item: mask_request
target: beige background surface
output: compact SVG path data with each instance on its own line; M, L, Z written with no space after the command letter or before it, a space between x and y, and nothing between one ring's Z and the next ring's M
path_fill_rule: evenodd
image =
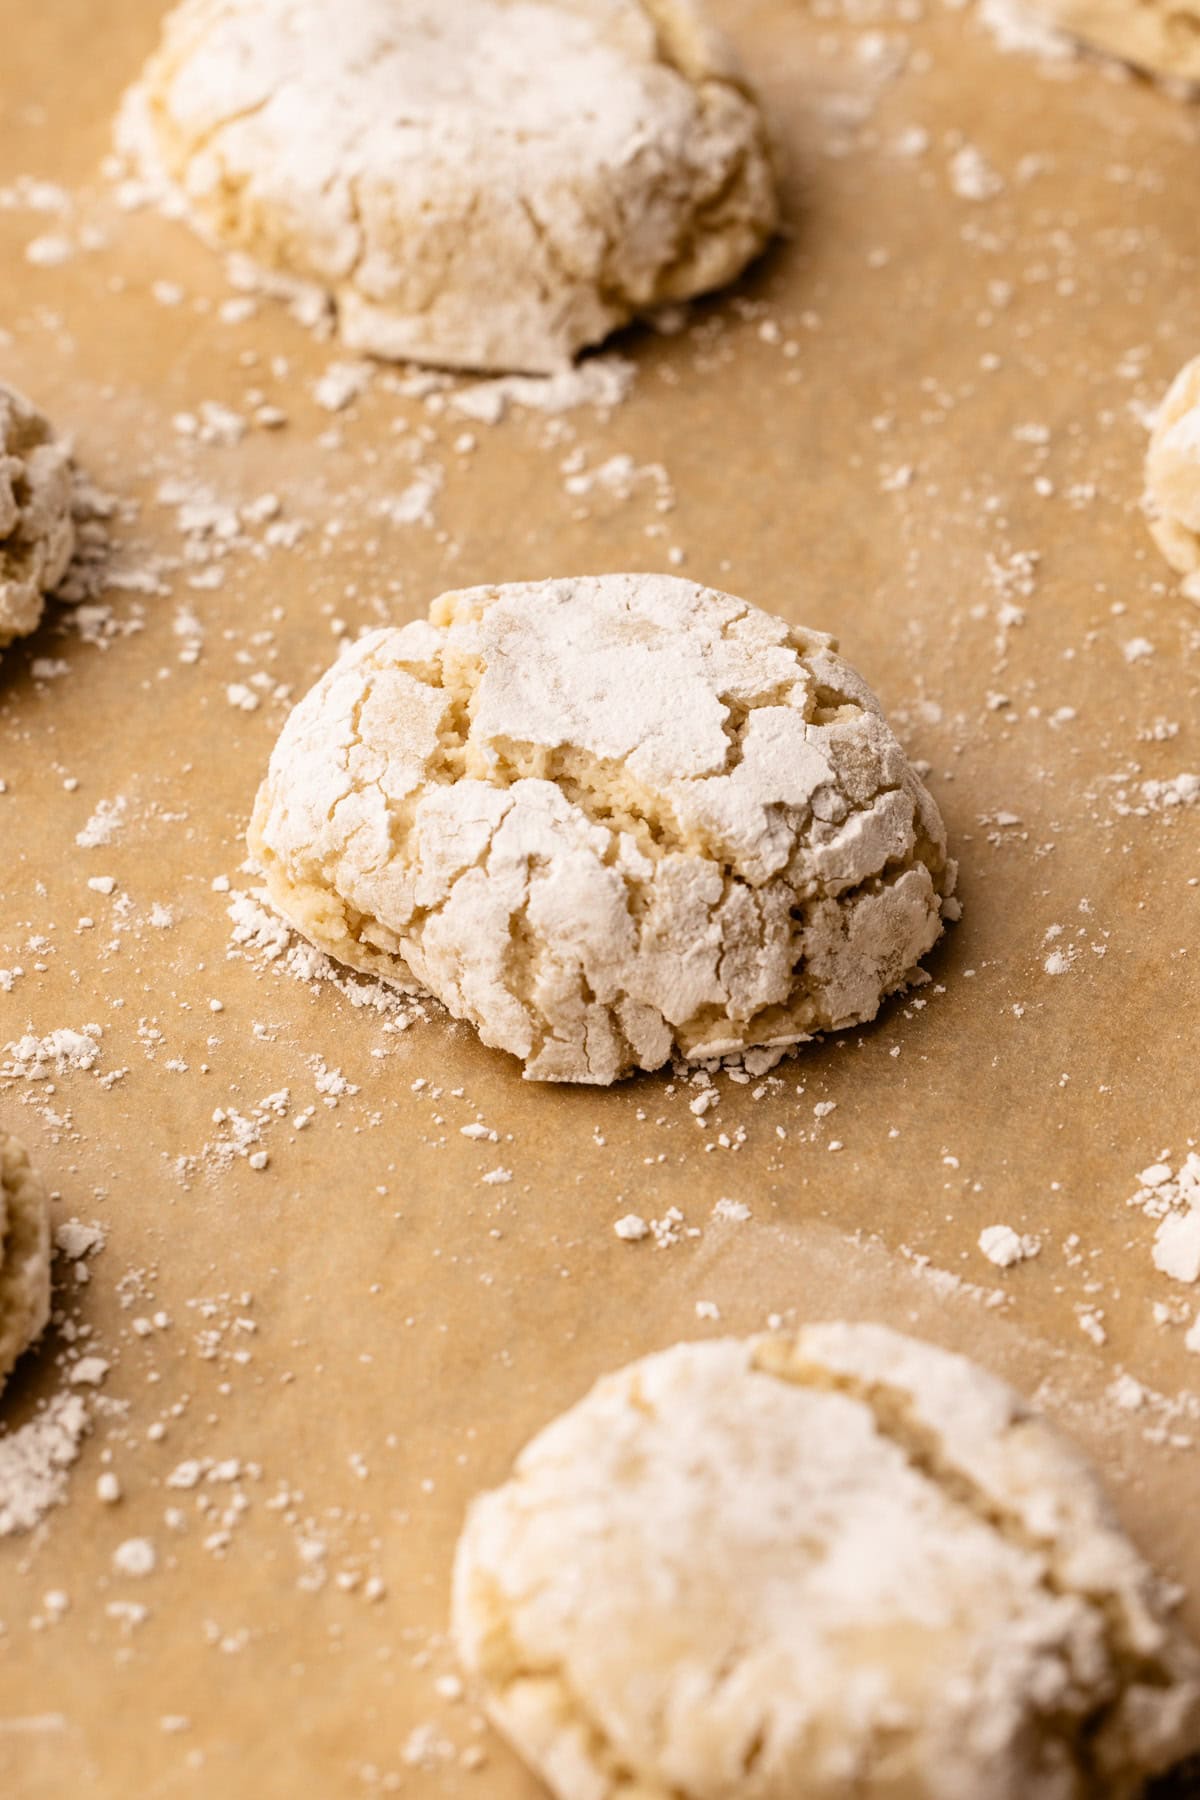
M1187 1616L1200 1629L1196 1362L1181 1342L1197 1296L1152 1271L1153 1224L1125 1205L1142 1167L1200 1134L1196 1096L1200 811L1123 815L1119 795L1199 765L1200 616L1174 590L1136 512L1145 409L1200 340L1200 112L1096 64L1037 65L998 53L971 12L914 4L723 4L779 135L791 234L730 300L699 309L682 335L631 334L634 391L607 420L588 410L474 426L380 380L336 417L315 405L310 386L335 355L273 304L231 320L222 265L176 225L118 208L99 174L114 102L156 35L155 0L55 0L33 9L0 0L0 368L76 435L80 461L122 501L116 569L161 592L110 591L112 640L85 643L62 612L0 668L0 965L25 971L0 998L0 1038L102 1025L95 1070L0 1082L0 1117L27 1140L56 1191L55 1217L100 1221L108 1237L85 1286L59 1266L60 1325L5 1394L3 1427L15 1431L64 1380L73 1332L112 1361L65 1503L31 1534L0 1540L0 1793L17 1796L355 1796L396 1791L522 1799L534 1790L474 1710L442 1694L449 1557L469 1495L502 1477L522 1440L613 1364L681 1337L762 1327L769 1315L876 1317L971 1352L1039 1397L1107 1469L1122 1514L1148 1554L1193 1588ZM285 707L332 659L335 630L414 616L445 586L584 570L664 568L677 545L688 573L837 634L930 774L961 861L965 917L930 963L933 984L864 1031L807 1049L763 1085L717 1080L718 1103L698 1121L687 1084L657 1075L609 1092L534 1089L435 1010L398 1033L380 1014L232 948L219 876L239 887L243 821ZM291 549L251 523L217 555L178 512L202 488L225 509L273 492L303 531ZM182 435L172 418L213 400L252 416L253 390L287 411L288 425L221 445ZM229 1123L286 1087L286 1114L256 1128L268 1168L219 1153ZM445 471L430 525L399 525L378 512L422 467ZM564 469L628 454L643 473L628 494L566 492ZM1042 1237L1040 1257L1002 1274L975 1247L995 1222ZM983 152L1000 185L980 201L956 195L951 174L964 143ZM678 1242L619 1243L611 1224L628 1210L659 1219L682 1213ZM111 1553L132 1535L154 1542L159 1567L141 1582L115 1572ZM100 800L127 808L110 844L75 844ZM70 210L40 213L22 175L64 184ZM74 246L61 266L30 264L25 246L49 234ZM1139 1411L1121 1410L1110 1388L1126 1370L1149 1390ZM180 660L183 605L204 629L198 661ZM225 690L259 675L257 711L231 706ZM359 1091L320 1093L318 1058ZM125 1497L106 1508L94 1485L111 1467ZM750 1207L741 1224L712 1217L720 1196ZM166 1482L188 1460L202 1463L195 1488ZM460 1135L482 1119L498 1142Z

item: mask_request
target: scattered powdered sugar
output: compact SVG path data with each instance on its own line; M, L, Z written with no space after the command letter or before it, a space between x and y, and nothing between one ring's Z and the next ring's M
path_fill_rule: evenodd
M731 1222L743 1222L751 1218L751 1209L744 1202L721 1196L716 1202L713 1208L713 1218Z
M927 1253L915 1251L910 1245L900 1244L899 1253L917 1277L940 1298L967 1297L992 1310L1007 1307L1011 1301L1011 1294L1000 1288L988 1288L963 1278L952 1271L938 1267ZM879 1240L867 1238L866 1242L877 1244Z
M264 1133L274 1121L287 1119L292 1109L292 1097L289 1089L283 1088L267 1095L246 1112L231 1104L214 1108L211 1118L217 1129L215 1136L204 1143L198 1155L180 1155L175 1160L175 1171L185 1183L202 1168L211 1173L220 1173L242 1159L257 1171L265 1170L269 1163L269 1153L261 1147Z
M44 214L68 214L73 208L73 197L67 189L56 183L26 174L20 174L0 188L0 211L27 211Z
M75 842L78 847L86 849L104 846L111 843L125 824L128 803L123 795L112 800L102 799L87 822L76 835Z
M995 170L976 146L966 144L955 152L950 161L950 182L953 192L960 198L975 202L988 200L1003 191L1004 183Z
M1008 1225L994 1225L983 1229L978 1240L980 1249L991 1263L1000 1268L1008 1268L1040 1254L1041 1242L1036 1236L1020 1235Z
M158 1561L156 1549L152 1541L142 1536L123 1540L112 1553L112 1565L116 1573L135 1578L144 1578L154 1572Z
M1162 1220L1157 1230L1153 1255L1154 1266L1175 1280L1191 1284L1200 1279L1200 1202L1184 1213L1172 1213Z
M671 511L675 503L673 488L665 467L659 462L638 464L628 452L615 453L593 468L586 467L585 452L577 448L563 461L564 491L575 500L602 494L622 503L627 502L640 490L653 494L654 509L662 513Z
M637 368L625 357L612 354L582 360L577 366L547 377L509 375L461 387L448 396L448 406L455 412L480 423L497 424L512 406L555 416L584 405L607 411L622 403L630 392Z
M314 988L322 984L332 985L356 1008L366 1008L389 1018L394 1030L427 1016L426 1007L437 1005L414 980L409 988L366 976L341 966L303 939L263 903L264 890L231 890L227 911L232 924L230 957L250 954L268 966Z
M54 1247L71 1261L78 1261L102 1250L106 1241L104 1230L98 1224L87 1224L76 1219L70 1219L57 1225L54 1232Z
M1172 813L1195 805L1200 799L1200 773L1184 772L1172 778L1162 779L1147 779L1129 786L1124 785L1121 777L1113 777L1115 781L1122 782L1117 788L1112 800L1113 810L1120 816L1137 816L1142 817Z
M42 1037L30 1033L4 1046L5 1061L0 1062L0 1079L20 1079L39 1081L71 1071L90 1071L100 1058L101 1025L86 1024L79 1030L59 1028Z
M365 392L371 381L375 366L365 361L346 361L338 360L331 363L313 386L313 396L319 407L331 412L341 412Z
M72 260L76 253L76 246L70 238L62 234L43 234L29 241L25 249L25 260L34 266L44 268L57 268Z
M1150 1445L1184 1452L1195 1448L1192 1432L1181 1430L1181 1426L1194 1426L1200 1422L1200 1396L1185 1390L1174 1395L1164 1395L1126 1371L1121 1371L1108 1386L1106 1398L1118 1413L1144 1416L1146 1421L1141 1430L1142 1440Z
M77 1458L91 1419L85 1401L76 1393L61 1393L51 1398L39 1414L15 1431L0 1434L0 1537L30 1530L67 1495L67 1471Z
M666 1209L661 1217L648 1220L636 1213L625 1214L614 1222L613 1230L618 1239L635 1244L651 1237L658 1249L667 1249L685 1239L699 1239L702 1234L699 1227L688 1226L683 1211L673 1206Z
M1148 1166L1139 1175L1140 1186L1127 1204L1139 1207L1148 1218L1158 1222L1152 1255L1154 1266L1162 1273L1182 1283L1193 1284L1200 1279L1200 1154L1192 1149L1176 1172L1164 1158Z
M317 1092L327 1099L338 1099L355 1095L359 1092L358 1086L346 1078L340 1068L330 1068L321 1055L313 1055L308 1059Z
M430 528L434 522L433 504L442 485L443 478L440 467L430 466L420 470L402 491L394 496L388 496L378 501L375 508L378 516L397 526L423 525Z

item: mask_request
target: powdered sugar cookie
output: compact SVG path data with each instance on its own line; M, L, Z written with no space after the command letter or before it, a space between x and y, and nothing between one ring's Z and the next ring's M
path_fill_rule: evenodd
M335 299L339 331L346 344L384 356L468 367L551 372L640 312L728 282L760 250L775 226L775 204L762 123L727 47L684 0L342 0L185 0L168 18L161 46L122 109L117 143L215 244L246 251L265 268L318 285Z
M0 382L0 648L38 627L46 596L65 575L76 543L72 511L72 477L69 453L40 412L18 392Z
M1146 506L1152 533L1169 564L1184 576L1183 592L1200 605L1200 355L1184 366L1174 381L1157 412L1146 462Z
M966 1360L875 1326L833 1324L773 1337L678 1346L612 1374L523 1449L508 1484L474 1502L457 1551L453 1627L464 1665L482 1682L491 1718L561 1800L1010 1800L1122 1800L1200 1743L1200 1656L1170 1620L1159 1583L1115 1524L1091 1468L1008 1388Z
M320 949L366 973L418 980L492 1044L521 1058L528 1078L606 1083L670 1056L711 1057L758 1045L783 1046L873 1017L884 997L906 985L940 933L955 881L940 817L860 677L833 653L833 639L789 625L734 597L663 575L621 575L452 592L435 601L428 621L368 634L325 675L286 722L257 800L248 838L276 908Z
M985 10L1004 39L1013 37L1026 21L1062 33L1084 45L1156 75L1189 83L1200 82L1200 0L988 0Z
M0 1128L0 1388L19 1357L39 1336L49 1319L51 1258L47 1198L42 1182L31 1167L23 1146Z

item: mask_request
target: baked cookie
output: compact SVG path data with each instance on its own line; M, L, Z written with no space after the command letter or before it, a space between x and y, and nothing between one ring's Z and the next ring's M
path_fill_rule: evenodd
M1190 82L1200 81L1200 0L1014 0L1013 13L1060 31L1083 44L1157 76Z
M30 1166L26 1151L16 1140L0 1128L0 1389L19 1357L38 1337L49 1319L51 1284L51 1256L47 1197L43 1183Z
M1200 355L1184 366L1173 382L1156 415L1146 461L1146 487L1145 506L1154 538L1171 566L1183 575L1183 592L1200 605Z
M705 24L689 0L341 0L184 0L166 21L162 44L122 106L117 147L216 245L245 251L267 270L314 284L332 296L343 341L381 356L480 369L552 371L638 314L726 283L764 246L777 221L763 122L725 42Z
M65 576L76 543L72 511L73 484L69 451L39 411L18 392L0 382L0 648L38 627L46 596Z
M860 677L833 653L832 638L789 625L732 596L679 579L641 573L449 592L433 603L429 620L367 634L292 711L255 804L248 840L276 909L316 946L365 973L419 981L489 1044L512 1052L532 1079L607 1083L672 1055L706 1059L756 1046L782 1046L872 1018L884 997L910 983L941 930L955 881L940 817Z
M1115 1524L1090 1466L1009 1388L966 1360L876 1326L831 1324L783 1335L678 1346L610 1375L523 1449L508 1483L474 1502L457 1548L452 1623L464 1666L481 1681L490 1717L561 1800L1009 1800L1124 1800L1200 1743L1200 1655L1170 1620L1159 1583Z

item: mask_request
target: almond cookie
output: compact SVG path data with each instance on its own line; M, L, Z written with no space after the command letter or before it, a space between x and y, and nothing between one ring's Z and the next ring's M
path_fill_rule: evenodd
M642 573L450 592L434 603L428 620L364 636L296 707L283 730L255 805L248 839L277 910L320 949L364 972L422 983L487 1042L521 1058L528 1078L606 1083L670 1057L711 1058L758 1046L780 1047L873 1017L884 997L908 985L956 906L942 820L859 675L835 655L832 638L787 624L734 597L678 579Z
M73 485L69 451L39 411L19 393L0 382L0 648L37 628L47 595L64 578L76 543L72 511Z
M966 1360L877 1326L829 1324L775 1336L680 1345L610 1375L522 1450L510 1481L473 1503L457 1552L453 1600L454 1633L464 1665L481 1683L491 1719L561 1800L1060 1800L1126 1800L1200 1743L1200 1655L1170 1619L1163 1588L1114 1521L1091 1467L1009 1388Z
M1171 566L1183 575L1182 592L1200 605L1200 355L1187 364L1176 377L1156 414L1146 461L1146 487L1145 506L1154 538Z
M162 43L122 108L116 139L125 156L215 245L246 252L267 271L314 285L332 298L344 343L382 356L469 368L549 372L640 313L726 283L761 249L776 225L775 199L763 124L725 43L688 0L321 0L185 0L166 21Z
M1187 83L1200 82L1200 0L1012 0L1011 11L1016 21L1027 20L1065 34L1082 44L1154 75ZM1002 21L1010 0L1003 0L997 11Z
M50 1317L51 1259L47 1197L43 1184L31 1167L27 1154L16 1139L0 1129L0 1389L19 1357L39 1336Z

